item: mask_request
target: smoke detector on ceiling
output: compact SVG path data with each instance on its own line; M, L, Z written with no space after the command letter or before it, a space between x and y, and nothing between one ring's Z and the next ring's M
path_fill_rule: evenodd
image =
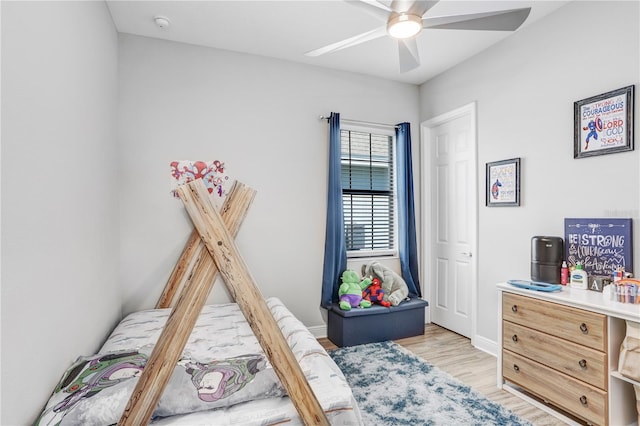
M155 16L154 19L154 21L159 28L164 29L169 27L170 25L170 21L167 17L161 16Z

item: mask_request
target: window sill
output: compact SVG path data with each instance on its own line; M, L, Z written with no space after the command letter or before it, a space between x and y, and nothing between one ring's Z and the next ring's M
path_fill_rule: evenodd
M375 258L386 258L384 259L398 258L398 252L392 250L388 251L347 251L347 259Z

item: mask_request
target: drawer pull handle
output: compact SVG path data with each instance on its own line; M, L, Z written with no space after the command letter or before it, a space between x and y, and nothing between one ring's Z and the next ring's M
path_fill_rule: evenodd
M513 367L515 372L519 372L519 370L520 370L518 365L514 364L514 365Z
M518 309L517 305L513 305L511 309L513 311L511 312L517 313Z
M584 395L580 397L580 401L583 406L587 406L587 397Z
M512 337L513 342L517 343L518 342L518 338L517 335L514 334Z
M583 334L588 334L588 328L586 324L584 323L583 322L580 326L580 330L581 330Z
M586 369L587 365L587 361L585 359L581 359L579 362L579 366L583 369Z

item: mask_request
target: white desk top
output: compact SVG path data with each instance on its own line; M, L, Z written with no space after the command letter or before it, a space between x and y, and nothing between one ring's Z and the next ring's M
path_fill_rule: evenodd
M640 322L640 304L621 303L609 300L607 296L602 293L594 291L577 289L564 285L561 291L553 292L548 292L519 288L506 283L498 283L496 288L500 291L524 295L542 300L559 303L596 312L610 316L622 319L636 322Z

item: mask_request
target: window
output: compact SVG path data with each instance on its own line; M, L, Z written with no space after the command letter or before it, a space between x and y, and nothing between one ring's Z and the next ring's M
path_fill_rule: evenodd
M396 253L395 236L394 145L395 138L392 133L386 134L380 131L374 133L345 129L341 129L341 169L342 195L347 252L349 257L389 255Z

